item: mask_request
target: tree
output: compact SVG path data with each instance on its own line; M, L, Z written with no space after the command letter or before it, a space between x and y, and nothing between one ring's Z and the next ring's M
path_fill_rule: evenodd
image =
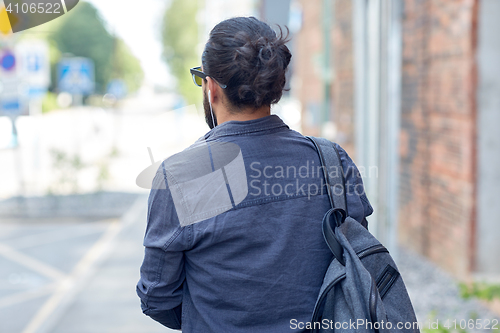
M189 69L200 65L201 60L196 51L196 47L199 41L198 34L199 27L196 18L198 11L197 0L172 0L171 4L165 13L163 20L162 28L163 58L167 63L172 73L176 78L178 82L178 89L180 93L185 99L188 104L193 104L199 102L201 97L201 93L193 84Z
M75 56L86 57L92 59L95 65L95 72L96 90L101 93L105 92L108 82L116 78L124 79L128 86L130 92L138 88L143 77L143 72L140 66L138 59L133 56L128 48L122 40L109 33L105 26L105 23L94 6L86 2L80 2L71 12L61 18L56 30L50 37L56 44L61 54L69 53Z
M142 68L138 59L133 55L128 47L122 39L115 38L115 48L112 61L112 66L111 79L122 79L126 84L129 91L136 91L141 85L144 76Z

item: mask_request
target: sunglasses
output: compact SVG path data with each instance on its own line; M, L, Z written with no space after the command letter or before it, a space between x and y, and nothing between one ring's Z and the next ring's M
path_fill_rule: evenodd
M195 67L190 69L190 73L192 74L193 81L195 84L196 85L200 87L202 86L202 80L207 78L208 75L201 71L201 66L197 67ZM228 86L226 85L221 84L214 80L221 88L225 89Z

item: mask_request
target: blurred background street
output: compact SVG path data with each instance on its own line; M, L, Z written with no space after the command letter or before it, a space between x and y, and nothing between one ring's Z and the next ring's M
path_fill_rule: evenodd
M271 109L292 128L306 135L323 136L342 145L359 167L375 213L368 218L371 231L389 248L399 266L421 324L434 320L489 320L492 326L500 316L500 206L495 201L500 182L500 34L500 0L475 0L144 0L139 3L126 0L67 0L60 14L42 25L21 8L24 1L0 1L0 333L46 333L171 332L143 314L135 290L143 254L142 241L146 225L148 189L137 186L135 178L152 164L184 149L208 131L203 114L201 90L194 86L188 69L200 65L201 54L210 30L221 20L235 16L255 16L273 25L287 26L292 40L288 44L293 56L283 99ZM468 327L455 330L439 325L424 332L486 332ZM21 11L15 13L12 4L19 3Z

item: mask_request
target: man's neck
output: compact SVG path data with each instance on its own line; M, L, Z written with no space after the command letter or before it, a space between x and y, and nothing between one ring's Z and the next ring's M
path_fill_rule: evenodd
M239 121L244 121L256 119L271 115L270 114L270 106L262 106L259 108L243 108L237 112L231 112L226 108L221 108L220 111L216 113L218 125L228 121L234 120Z

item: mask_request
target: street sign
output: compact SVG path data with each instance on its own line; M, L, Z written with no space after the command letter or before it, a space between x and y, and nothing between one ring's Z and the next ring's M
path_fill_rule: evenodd
M94 76L94 64L91 59L79 57L73 58L65 58L60 61L58 65L58 90L61 92L66 92L75 95L88 95L94 92L95 87Z
M41 99L45 94L50 84L50 72L49 49L47 43L41 40L26 40L19 42L16 48L16 52L19 60L18 75L28 84L29 88L28 94L30 99Z
M17 58L14 51L9 49L0 50L0 87L1 85L0 94L0 115L5 115L14 117L20 114L22 109L23 104L22 93L24 92L22 84L17 75Z
M108 85L107 89L107 93L112 95L117 99L121 99L125 97L127 93L127 89L126 85L124 81L120 79L116 79L111 81Z
M24 82L20 80L16 77L11 77L9 78L3 77L1 81L0 102L0 115L5 115L14 117L23 114L27 114L27 100L28 86Z
M2 70L7 71L9 72L14 70L15 69L16 61L15 57L13 53L9 51L5 51L0 57L0 66Z
M15 72L17 68L16 69L16 64L17 60L15 55L14 50L13 50L6 48L4 50L0 49L0 78L8 76L12 76L16 74Z

